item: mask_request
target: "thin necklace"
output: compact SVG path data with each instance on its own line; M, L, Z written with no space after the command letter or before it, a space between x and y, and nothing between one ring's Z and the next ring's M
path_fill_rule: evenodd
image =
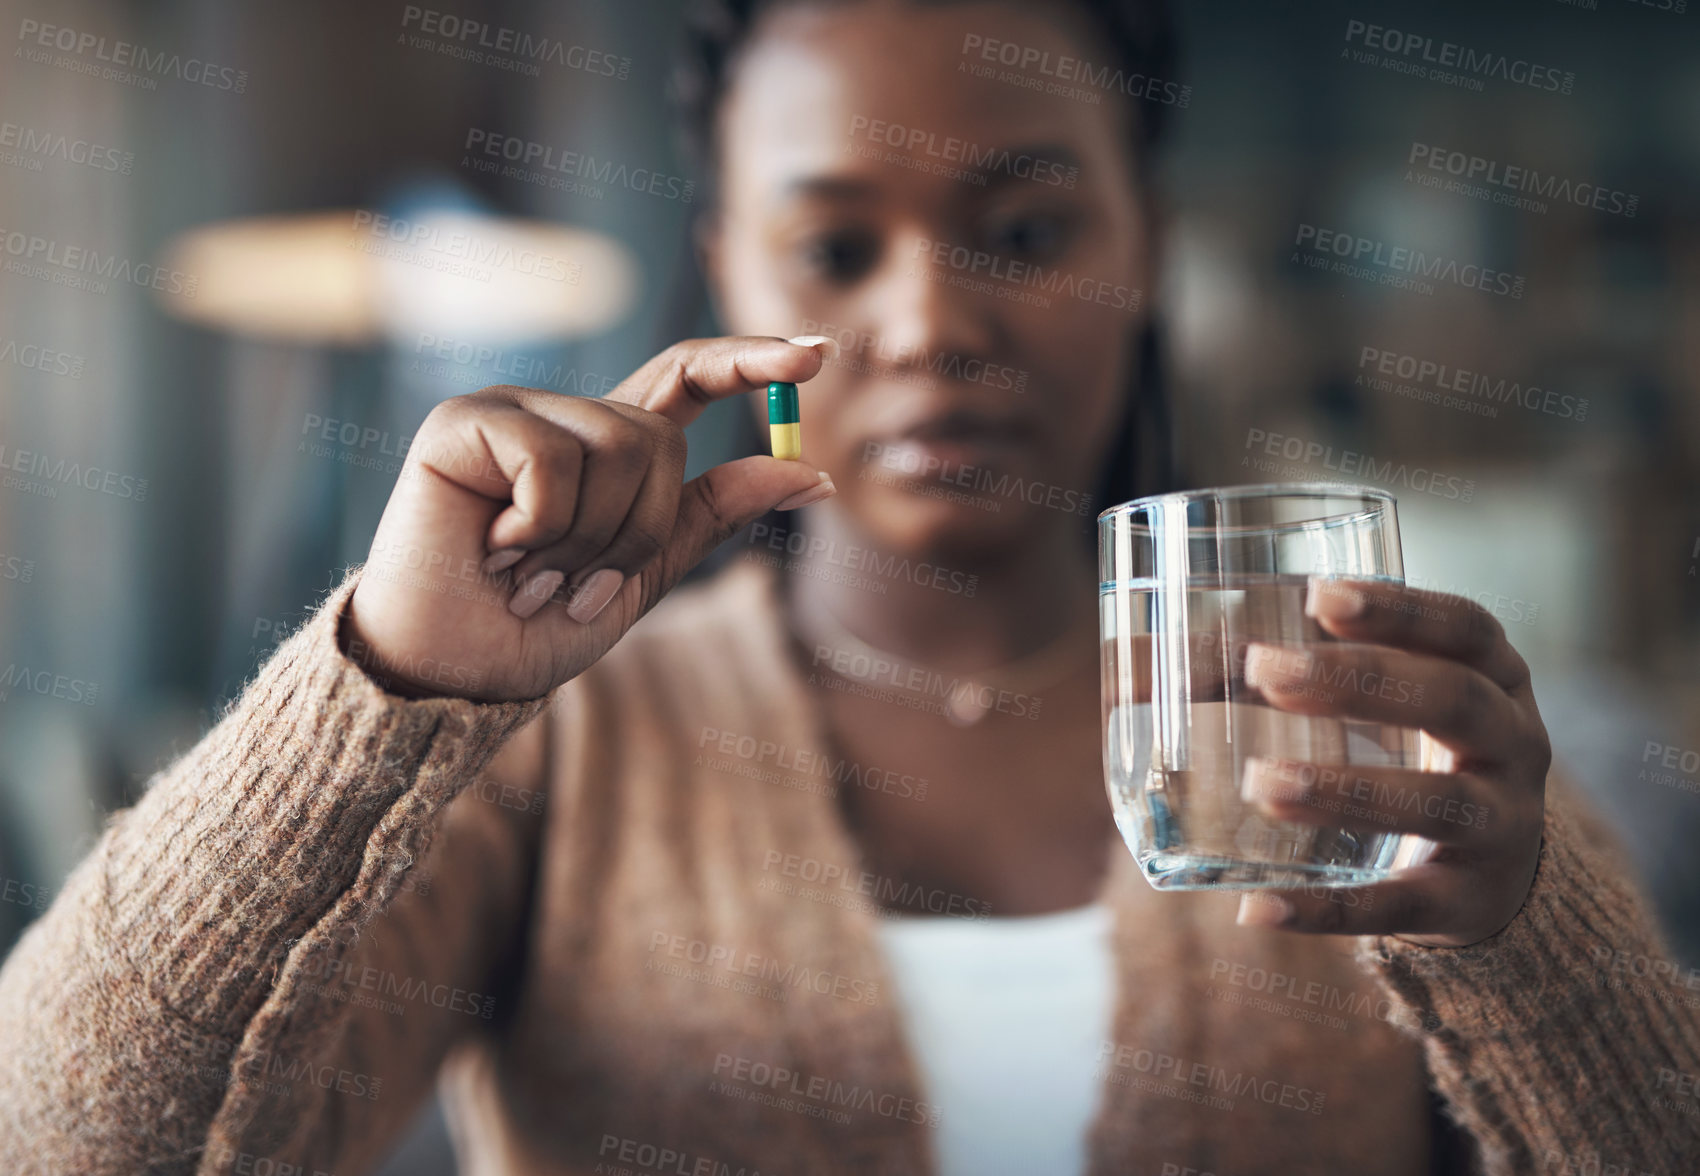
M820 601L811 608L802 602L806 594L792 593L793 629L809 628L813 632L797 632L798 637L817 640L848 655L850 661L864 660L870 667L882 664L923 674L926 682L950 680L951 686L944 716L954 725L965 728L979 723L998 705L1002 694L1026 695L1024 706L1031 714L1039 710L1038 692L1056 685L1078 670L1080 663L1071 645L1077 637L1074 625L1036 651L1000 666L971 672L945 671L875 646L850 633ZM812 613L808 625L798 626L805 611ZM853 675L834 670L848 680L859 680Z

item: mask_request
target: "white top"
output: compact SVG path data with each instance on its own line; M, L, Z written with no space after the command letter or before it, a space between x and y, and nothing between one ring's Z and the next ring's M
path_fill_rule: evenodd
M940 1113L934 1136L940 1176L1029 1176L1037 1172L1065 1176L1085 1171L1087 1134L1098 1104L1099 1049L1109 1035L1115 979L1110 944L1111 910L1104 904L1094 904L1074 910L1038 916L982 919L899 917L882 920L880 933L926 1098Z

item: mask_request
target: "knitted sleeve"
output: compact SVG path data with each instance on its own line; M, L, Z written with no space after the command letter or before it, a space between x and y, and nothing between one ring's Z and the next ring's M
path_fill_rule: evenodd
M216 1117L225 1138L242 1137L262 1097L278 1090L339 1090L355 1098L370 1090L370 1076L350 1070L336 1054L348 1004L314 999L309 986L326 976L396 895L415 860L425 854L437 814L546 703L482 704L456 699L403 700L382 691L337 646L337 626L358 578L352 574L299 632L285 643L203 741L154 779L139 804L115 815L94 850L74 870L52 906L21 940L0 972L0 1171L15 1174L227 1171L206 1144Z
M1520 913L1497 936L1463 949L1424 948L1387 936L1360 940L1358 956L1383 981L1408 1015L1402 1023L1420 1026L1429 1071L1453 1118L1473 1136L1485 1173L1620 1173L1624 1176L1687 1176L1700 1170L1700 988L1681 982L1685 973L1672 959L1627 870L1590 823L1579 798L1549 786L1544 839L1533 884Z

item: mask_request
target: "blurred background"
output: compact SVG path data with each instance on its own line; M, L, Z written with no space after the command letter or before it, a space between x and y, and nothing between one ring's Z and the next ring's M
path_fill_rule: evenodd
M673 339L713 332L688 234L700 193L670 123L665 95L682 3L512 0L447 8L320 1L237 6L207 1L6 3L0 27L13 44L0 75L0 886L0 951L40 912L111 810L131 802L154 769L187 746L367 546L411 434L438 400L503 381L598 396ZM1399 496L1409 577L1493 608L1528 659L1559 760L1618 825L1686 963L1700 960L1700 537L1700 70L1694 69L1698 15L1678 0L1270 4L1182 0L1183 55L1163 165L1167 274L1155 303L1167 327L1178 451L1189 485L1337 477L1385 485ZM1462 85L1385 67L1350 21L1401 29L1574 75L1553 91L1495 76ZM1516 279L1516 297L1433 276L1426 291L1382 283L1387 265L1335 272L1342 238L1482 265ZM475 49L459 19L559 42L567 52L540 64ZM691 474L732 454L736 406L721 406L692 428ZM393 1171L453 1171L429 1114ZM509 262L434 269L455 229Z

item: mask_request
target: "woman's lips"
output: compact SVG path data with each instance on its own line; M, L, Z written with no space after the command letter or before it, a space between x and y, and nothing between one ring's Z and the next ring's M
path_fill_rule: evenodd
M955 419L921 422L904 431L871 440L864 449L869 463L883 472L920 480L936 479L953 480L974 467L1006 467L1022 461L1031 451L1032 437L1009 425Z

